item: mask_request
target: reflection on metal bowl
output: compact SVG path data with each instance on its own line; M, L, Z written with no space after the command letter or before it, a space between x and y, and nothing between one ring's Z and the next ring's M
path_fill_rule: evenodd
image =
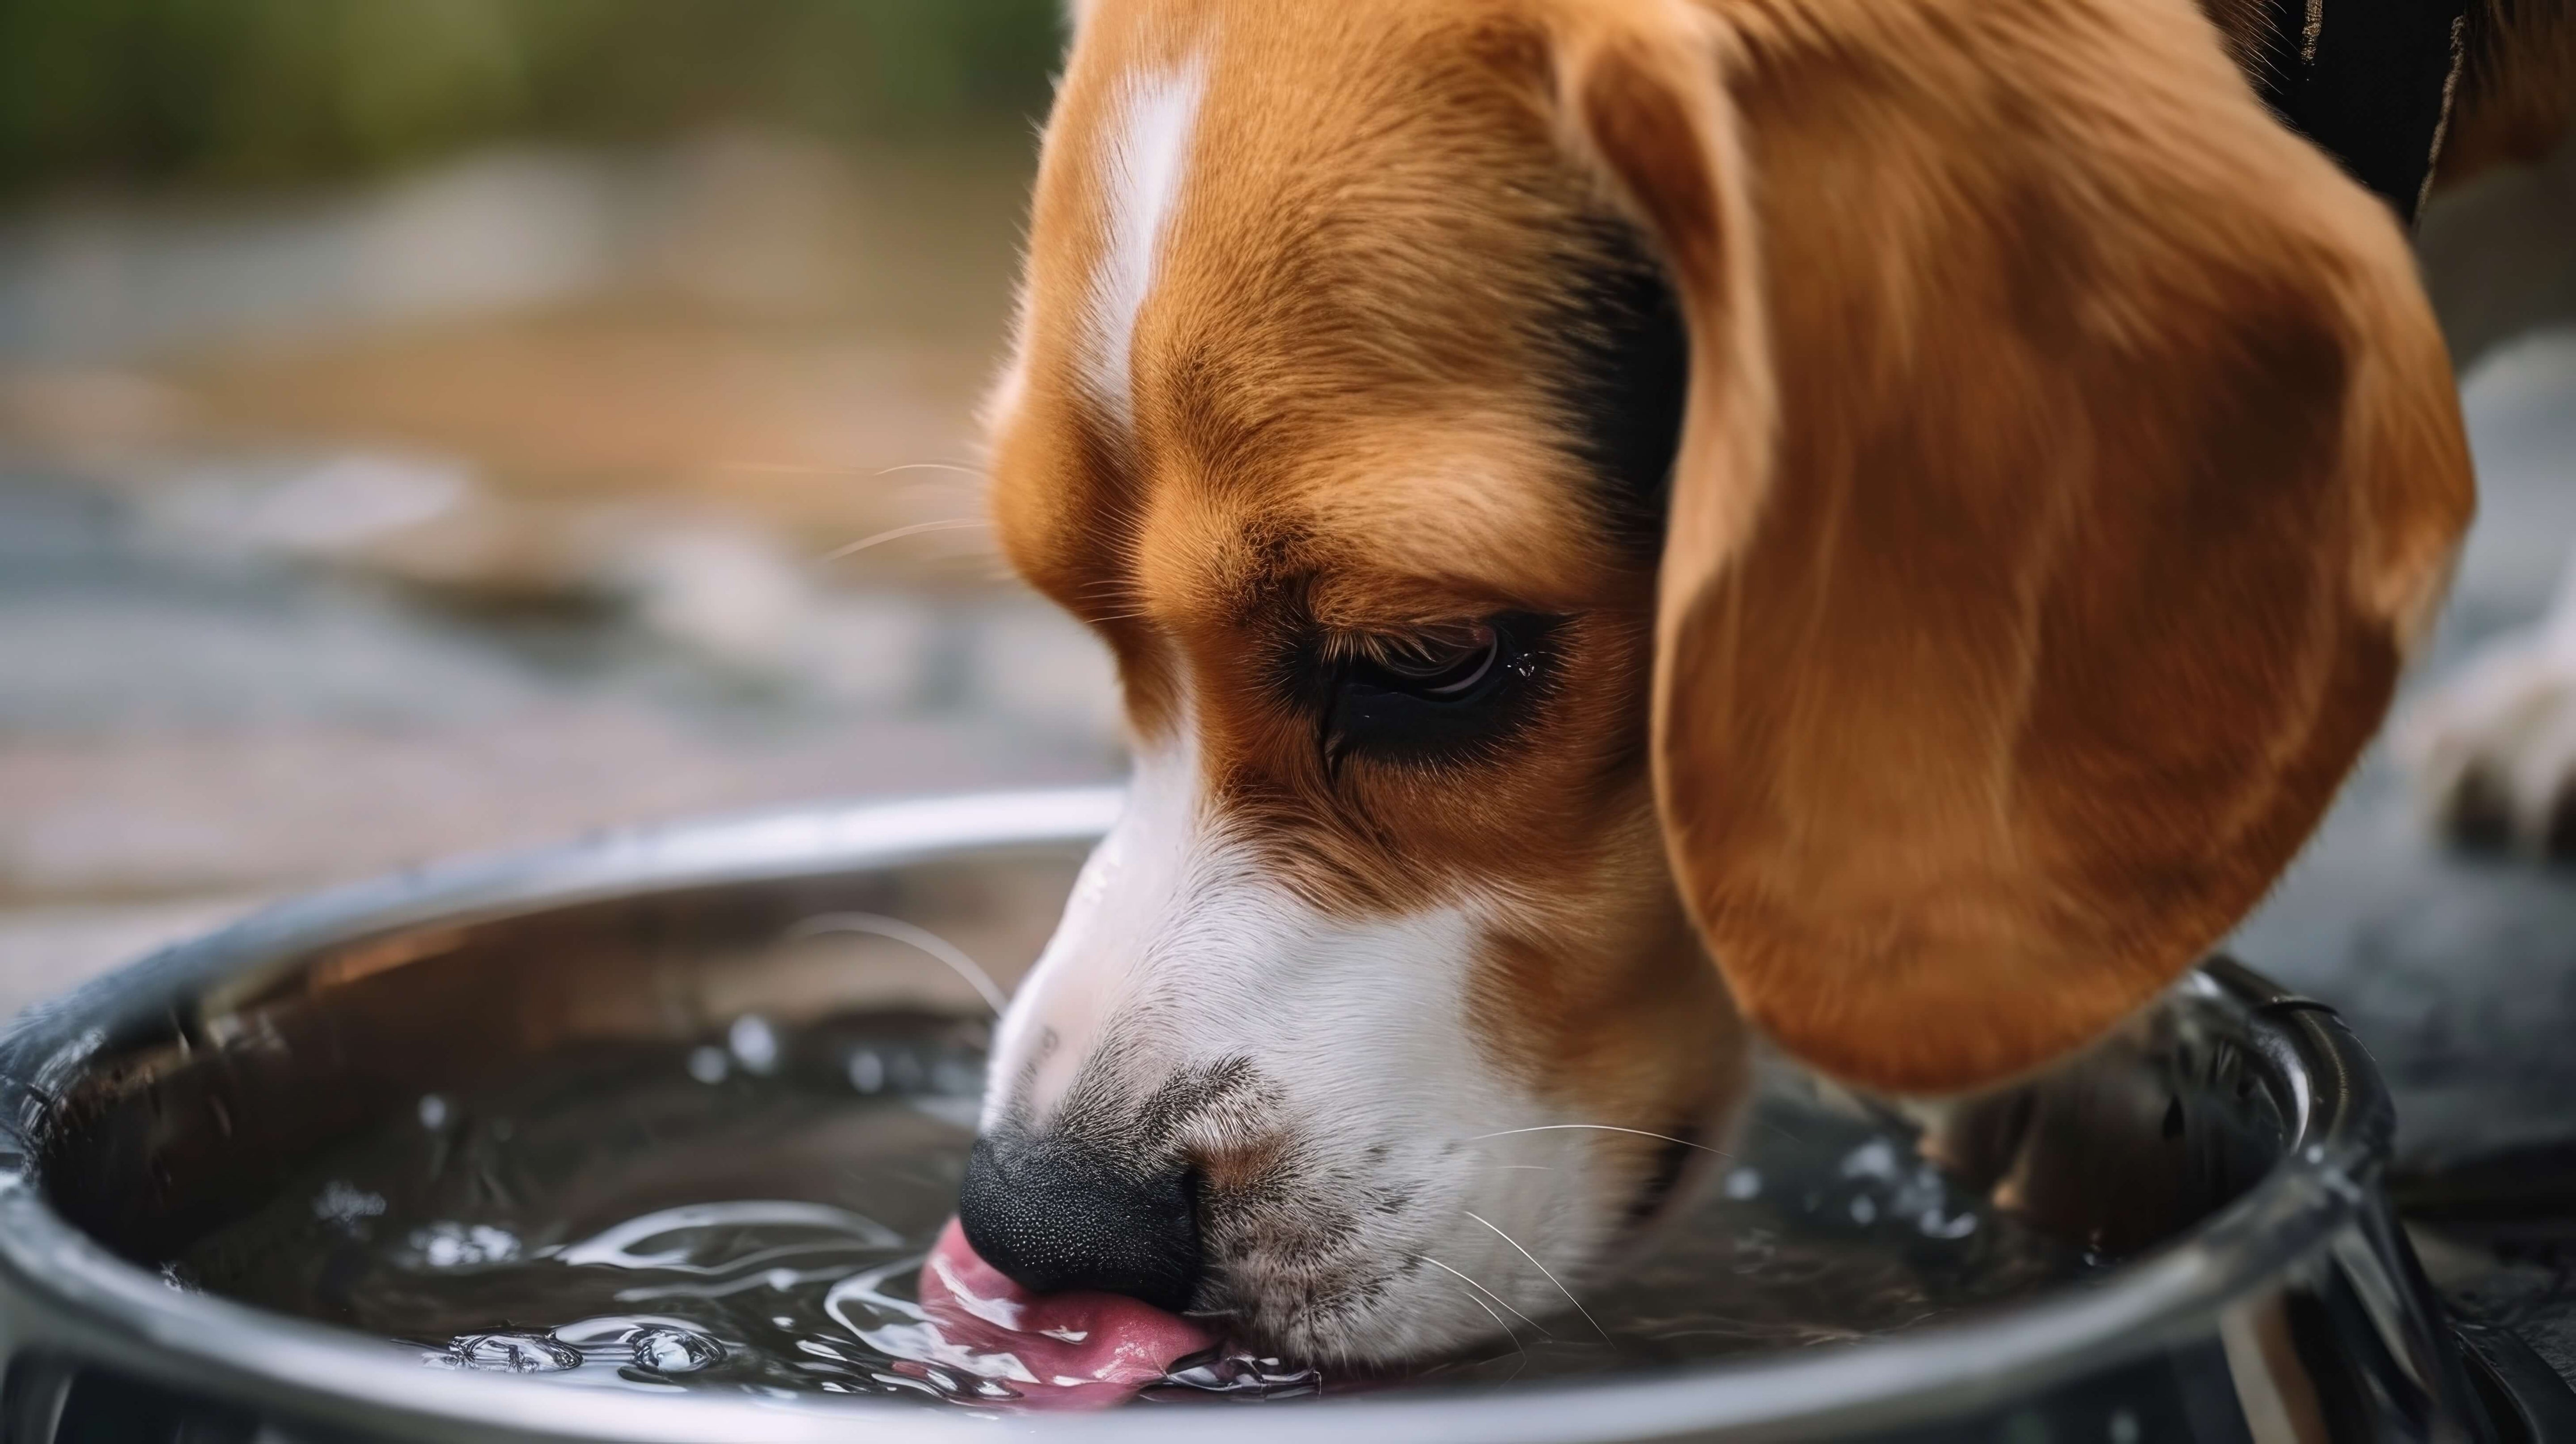
M618 836L536 856L439 868L289 906L155 958L22 1018L0 1047L0 1441L754 1440L1199 1439L1219 1423L1198 1400L1075 1418L935 1408L851 1390L695 1386L726 1374L726 1346L688 1320L648 1309L523 1333L387 1327L363 1269L515 1265L524 1250L624 1261L693 1186L732 1197L794 1197L798 1172L871 1157L847 1142L764 1155L769 1176L632 1183L640 1172L564 1171L542 1190L608 1189L639 1223L553 1242L455 1218L385 1231L386 1246L319 1284L329 1308L296 1291L319 1276L264 1264L259 1219L295 1215L304 1231L399 1215L406 1201L330 1171L397 1123L448 1139L465 1104L576 1057L665 1057L667 1078L788 1077L817 1057L844 1092L917 1094L963 1138L975 1040L936 1020L973 1015L987 993L942 947L988 961L1034 957L1085 847L1115 814L1115 793L1082 791L851 807ZM1908 1226L1935 1243L1966 1236L1970 1214L2031 1243L2004 1253L2078 1262L1996 1274L1993 1251L1924 1254L1908 1277L1927 1305L1902 1322L1868 1319L1814 1348L1752 1330L1727 1348L1646 1349L1501 1369L1461 1360L1407 1383L1223 1413L1230 1439L1360 1441L1881 1440L2547 1439L2546 1409L2444 1326L2380 1188L2392 1116L2369 1061L2332 1013L2219 960L2124 1034L2039 1082L1943 1113L1928 1131L1772 1068L1762 1106L1787 1144L1754 1143L1721 1191L1808 1197L1870 1225L1883 1202L1827 1193L1826 1181L1884 1175L1921 1194ZM815 1205L724 1217L898 1250L909 1235ZM454 1334L440 1369L386 1336ZM608 1356L633 1387L566 1388ZM180 1285L227 1258L252 1260L239 1280ZM1995 1287L1943 1275L1941 1259L1971 1261ZM1692 1290L1669 1277L1637 1284L1665 1303Z

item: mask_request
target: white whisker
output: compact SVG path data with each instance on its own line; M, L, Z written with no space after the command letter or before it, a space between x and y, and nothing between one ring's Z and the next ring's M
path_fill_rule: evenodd
M1685 1139L1645 1130L1609 1125L1575 1123L1526 1127L1476 1135L1464 1141L1473 1142L1494 1138L1549 1131L1570 1130L1592 1130L1622 1133L1651 1138L1725 1158L1733 1158L1731 1154Z
M1471 1293L1466 1296L1481 1309L1487 1313L1506 1334L1525 1364L1527 1356L1526 1348L1520 1344L1515 1331L1488 1305Z
M982 518L951 518L902 526L883 531L825 553L819 560L830 561L842 559L884 543L924 533L985 527L991 524Z
M971 985L998 1018L1007 1008L1009 999L986 971L959 948L926 929L893 917L863 912L839 912L813 916L800 921L788 930L787 939L796 940L838 932L872 935L910 945L936 959Z
M982 469L953 463L929 461L890 466L872 474L878 478L898 472L917 470L936 470L952 472L982 479L987 475Z
M1568 1301L1583 1318L1592 1326L1605 1342L1610 1341L1610 1335L1561 1281L1533 1254L1496 1225L1472 1211L1467 1211L1466 1216L1494 1232L1532 1264Z
M1532 1327L1543 1338L1552 1339L1553 1335L1542 1326L1500 1296L1462 1272L1426 1254L1416 1256L1462 1281Z

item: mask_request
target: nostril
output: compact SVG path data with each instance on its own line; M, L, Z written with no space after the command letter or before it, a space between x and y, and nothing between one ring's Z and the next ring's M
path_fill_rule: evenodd
M1003 1135L978 1139L970 1155L960 1191L959 1218L967 1240L986 1261L1032 1291L1096 1290L1117 1293L1175 1312L1187 1306L1203 1269L1197 1210L1200 1181L1194 1169L1137 1167L1092 1146L1060 1138Z

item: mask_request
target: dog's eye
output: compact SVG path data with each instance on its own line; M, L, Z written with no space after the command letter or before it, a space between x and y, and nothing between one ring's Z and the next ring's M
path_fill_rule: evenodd
M1324 708L1322 739L1328 760L1361 753L1388 760L1426 762L1466 760L1529 717L1555 619L1513 613L1397 638L1374 639L1350 647L1324 673L1329 696Z
M1355 678L1391 691L1400 691L1431 699L1454 700L1470 694L1493 673L1500 655L1501 635L1491 623L1476 623L1456 637L1411 637L1387 645L1378 656L1360 658L1353 670Z

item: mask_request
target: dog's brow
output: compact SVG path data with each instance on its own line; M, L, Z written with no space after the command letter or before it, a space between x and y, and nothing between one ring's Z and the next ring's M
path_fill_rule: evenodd
M1312 579L1304 594L1305 609L1314 624L1327 632L1365 636L1402 634L1436 626L1477 620L1498 611L1526 607L1529 600L1506 589L1449 579L1356 572L1331 572Z
M1481 600L1508 600L1542 610L1559 610L1597 592L1606 571L1621 564L1621 555L1589 506L1589 498L1558 465L1543 465L1534 457L1517 465L1473 468L1452 474L1398 473L1394 484L1369 483L1341 489L1313 508L1310 529L1322 552L1338 559L1317 576L1315 606L1340 611L1409 611L1416 616L1456 615Z

